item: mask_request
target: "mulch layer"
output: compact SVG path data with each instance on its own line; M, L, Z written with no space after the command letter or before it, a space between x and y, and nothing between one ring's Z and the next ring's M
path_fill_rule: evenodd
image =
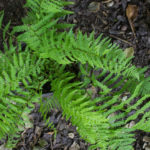
M123 49L131 47L134 49L134 56L133 63L138 67L143 67L148 66L149 68L146 73L146 77L150 75L150 0L71 0L76 3L65 8L74 12L74 14L66 16L65 20L66 22L75 24L74 30L75 32L79 29L84 33L90 33L94 31L96 37L102 33L104 37L110 36L112 43L117 43ZM89 145L81 139L76 131L76 128L72 126L70 122L65 120L62 116L61 111L57 110L53 110L49 113L50 121L54 123L54 128L48 128L42 118L38 110L39 106L37 105L34 111L30 115L30 119L33 124L33 127L25 129L18 144L13 150L80 150L87 150ZM24 17L25 11L22 7L25 1L15 0L0 0L0 10L4 9L5 13L4 22L5 25L10 19L12 22L11 27L21 24L21 17ZM150 134L141 131L137 131L136 136L136 140L134 144L134 150L150 150L149 146L150 140L149 141ZM134 28L135 36L131 28L128 17L126 14L127 8L130 5L134 5L138 10L136 15L132 23ZM2 49L2 41L0 37L0 49ZM4 142L0 142L1 146Z

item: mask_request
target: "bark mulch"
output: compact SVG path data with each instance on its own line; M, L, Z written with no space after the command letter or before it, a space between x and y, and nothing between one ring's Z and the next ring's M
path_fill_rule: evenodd
M102 33L104 37L109 36L111 39L112 43L116 43L120 45L121 48L125 49L131 47L134 49L134 57L133 63L138 67L143 67L148 66L149 68L146 73L146 77L150 75L150 0L71 0L75 2L75 4L66 7L66 9L71 10L75 13L72 15L66 16L65 21L76 24L74 28L75 33L79 28L82 32L92 33L90 32L95 31L95 38ZM70 122L65 120L62 116L61 111L57 110L53 110L49 113L50 121L54 124L54 128L48 128L42 118L39 112L38 113L39 106L37 105L34 111L30 115L30 119L32 123L32 127L26 128L21 137L20 141L17 145L13 150L64 150L87 150L89 145L89 144L80 139L75 127L72 126ZM12 22L11 27L21 24L21 17L24 16L25 12L22 6L25 1L15 0L0 0L0 10L4 9L5 13L4 22L5 25L10 19ZM141 131L137 131L136 136L136 140L134 144L134 150L150 150L149 146L150 144L150 133L143 132ZM134 27L135 37L132 31L126 12L129 5L134 5L138 10L136 15L132 23ZM2 40L0 40L0 49L2 49ZM4 144L2 141L0 144Z

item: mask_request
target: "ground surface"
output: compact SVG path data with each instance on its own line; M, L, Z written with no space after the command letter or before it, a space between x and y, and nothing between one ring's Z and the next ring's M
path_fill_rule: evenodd
M119 44L121 48L125 49L131 47L134 49L134 58L133 62L137 67L141 67L148 66L149 68L146 74L148 77L150 74L150 0L94 0L96 1L88 0L71 0L76 3L66 8L75 12L74 14L65 18L67 22L75 24L74 31L80 29L84 32L90 33L95 30L95 35L97 36L102 33L106 36L112 37L112 42ZM66 122L62 116L60 111L56 110L51 112L49 115L54 123L57 133L56 138L55 135L54 129L47 128L40 115L37 110L39 109L37 105L36 108L30 116L33 123L31 128L27 128L22 135L22 137L16 148L13 150L32 150L30 149L39 150L59 150L63 149L68 150L76 150L80 149L83 150L87 150L88 146L84 141L80 139L76 131L75 127L71 126L70 122ZM11 27L21 24L21 17L26 13L22 7L24 1L16 0L0 0L0 10L5 9L4 25L11 19L12 22ZM139 131L137 131L136 137L136 141L134 145L134 150L150 150L150 148L143 146L150 142L148 135L150 138L150 134ZM132 21L132 25L134 26L135 36L131 29L128 18L126 14L127 8L130 5L134 5L138 9L137 13ZM0 47L2 50L2 42L0 39ZM0 144L3 144L2 141Z

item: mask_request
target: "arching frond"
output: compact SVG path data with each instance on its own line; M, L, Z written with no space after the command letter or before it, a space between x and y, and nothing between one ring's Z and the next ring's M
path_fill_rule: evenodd
M134 131L134 129L129 129L123 126L124 124L125 126L125 121L123 120L124 114L125 112L121 114L117 114L111 117L109 117L111 114L119 110L123 110L122 107L118 106L113 106L117 108L116 109L112 107L114 103L118 103L119 99L119 96L110 97L106 104L105 100L104 102L105 103L98 106L96 105L99 101L103 103L103 99L106 99L106 97L96 97L98 98L92 100L88 95L85 90L84 90L81 82L73 82L74 75L69 73L64 73L64 74L52 82L52 87L54 92L54 96L59 102L63 111L64 116L66 116L66 119L70 119L73 125L75 125L81 137L92 144L90 149L96 149L94 148L100 147L105 150L110 148L113 150L117 149L117 148L121 149L122 148L126 150L132 149L132 142L135 141L134 138L134 134L130 132ZM111 108L107 110L106 109L111 106ZM115 120L120 120L118 121Z

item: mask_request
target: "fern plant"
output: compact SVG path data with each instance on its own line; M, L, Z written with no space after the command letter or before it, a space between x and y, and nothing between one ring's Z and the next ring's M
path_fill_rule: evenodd
M13 147L17 143L18 136L19 138L18 132L22 131L22 127L24 126L25 122L25 113L30 113L33 108L34 108L34 104L32 103L38 102L38 100L41 95L40 91L42 90L42 86L47 82L46 75L44 79L44 73L42 77L41 74L43 70L44 72L44 67L46 63L46 60L42 60L35 55L29 52L28 48L26 47L24 51L22 51L21 44L21 42L14 46L14 35L10 34L10 38L6 40L5 38L7 33L8 28L9 30L10 23L8 23L3 29L2 26L3 12L1 12L0 23L1 30L3 30L3 41L4 50L0 52L0 84L1 82L0 91L0 139L5 138L7 135L7 147ZM14 138L17 138L17 139L14 140Z
M150 100L150 77L145 78L144 73L148 68L137 68L131 63L132 57L128 58L127 59L122 49L121 49L116 45L111 44L110 39L106 37L102 39L102 35L95 39L94 36L94 32L88 36L79 31L75 35L72 30L66 31L65 29L72 27L72 25L64 23L60 23L60 19L73 12L71 12L63 9L64 6L70 4L70 2L55 0L28 0L25 6L29 9L27 16L23 20L24 24L21 26L15 27L11 33L22 32L17 38L18 43L25 42L28 48L25 52L21 52L21 49L18 54L14 54L14 49L12 52L14 56L10 55L7 55L7 51L3 55L8 59L1 59L2 64L6 65L6 62L9 62L4 74L1 70L2 78L2 83L7 81L13 83L13 87L4 85L9 89L5 96L6 99L10 98L11 93L15 90L15 96L13 96L15 104L7 100L9 107L13 110L12 114L21 114L21 112L14 112L14 107L27 108L27 102L22 95L27 93L31 97L37 88L35 82L38 83L44 81L38 87L42 87L43 83L50 81L53 93L53 101L51 100L47 101L46 111L42 100L40 112L41 111L45 119L48 111L51 107L60 106L66 119L70 119L72 124L76 126L78 131L82 138L91 143L90 150L99 147L104 150L110 149L113 150L128 150L133 149L132 143L135 141L134 136L136 130L141 130L149 132L150 118ZM67 69L74 64L78 64L78 73L73 73ZM8 115L6 107L2 96L1 105L1 109L5 110L6 116ZM6 130L3 126L1 128L4 132L3 136L13 129ZM126 127L132 120L136 123L130 128ZM45 73L45 66L51 70ZM18 100L19 92L23 98ZM9 129L11 124L6 124ZM20 81L23 85L20 87L19 83ZM30 106L33 101L30 99ZM2 90L2 95L6 92ZM5 119L1 113L1 118ZM25 65L21 63L25 61Z

